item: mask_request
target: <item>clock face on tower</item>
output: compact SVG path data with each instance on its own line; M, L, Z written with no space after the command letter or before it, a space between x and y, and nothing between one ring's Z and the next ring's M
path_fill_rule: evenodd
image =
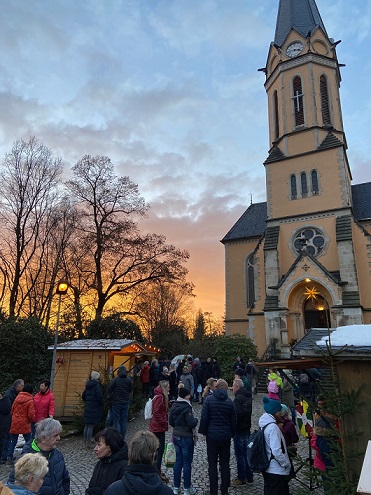
M286 51L286 55L289 57L294 57L300 54L303 49L303 44L300 42L293 42L287 47Z

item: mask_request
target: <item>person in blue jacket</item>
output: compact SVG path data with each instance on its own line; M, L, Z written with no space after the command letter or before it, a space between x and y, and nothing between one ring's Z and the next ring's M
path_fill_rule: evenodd
M86 382L85 388L82 394L82 398L85 404L84 411L84 422L85 426L83 435L85 446L87 447L96 445L93 438L93 430L95 425L99 424L102 418L103 410L103 394L101 385L99 381L100 375L98 371L91 371L91 379Z
M27 442L22 449L22 455L30 453L34 454L38 453L44 456L47 460L49 469L44 478L44 482L39 491L39 495L69 495L70 491L70 478L63 455L57 447L57 444L60 439L60 435L62 431L62 426L60 422L52 418L47 418L36 423L35 438ZM11 470L8 482L14 483L14 469Z

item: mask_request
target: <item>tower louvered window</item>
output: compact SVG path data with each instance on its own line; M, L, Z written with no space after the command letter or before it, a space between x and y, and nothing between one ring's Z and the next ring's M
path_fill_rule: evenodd
M297 75L293 80L293 95L294 109L295 125L296 127L304 125L304 115L303 100L303 96L301 78Z
M301 174L301 190L302 196L307 196L308 192L307 179L306 173L304 172L302 173Z
M296 199L297 197L297 188L296 177L293 173L290 178L291 192L291 199Z
M274 124L275 128L274 129L275 140L277 140L279 137L279 122L278 103L278 98L277 91L274 91L273 99L274 111Z
M322 75L320 78L320 87L321 103L322 115L323 125L326 126L332 125L331 124L330 109L329 104L328 89L327 80L326 76Z
M248 307L252 307L254 305L255 301L255 294L254 271L254 255L252 254L247 258L246 263L247 287L246 293L247 305Z
M317 194L319 193L318 178L317 172L316 170L312 170L311 175L311 182L312 194Z

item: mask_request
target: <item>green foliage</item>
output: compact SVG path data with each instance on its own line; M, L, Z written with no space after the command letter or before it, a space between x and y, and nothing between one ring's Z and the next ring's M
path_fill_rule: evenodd
M0 321L0 390L4 390L10 386L16 378L22 378L25 382L32 383L34 386L38 386L40 379L49 378L51 369L52 352L48 350L48 345L52 345L53 341L53 335L48 332L38 319L34 318L22 319L11 318Z
M92 321L87 328L86 338L98 339L100 338L107 339L113 339L120 338L124 339L142 341L143 339L139 326L129 319L124 319L120 313L115 313L109 316L96 318Z
M204 314L203 314L202 310L199 310L196 317L196 321L194 333L194 339L197 340L201 340L205 337L206 331L206 327Z
M173 325L167 328L159 326L153 329L151 333L152 338L151 339L152 344L161 348L162 355L173 356L177 355L180 352L178 351L187 348L189 340L186 332L185 328L179 325Z
M233 370L233 365L237 356L240 356L246 363L250 357L255 359L257 355L257 348L253 341L240 334L234 335L224 335L215 337L215 354L221 366L222 372L222 377L231 383L234 375Z

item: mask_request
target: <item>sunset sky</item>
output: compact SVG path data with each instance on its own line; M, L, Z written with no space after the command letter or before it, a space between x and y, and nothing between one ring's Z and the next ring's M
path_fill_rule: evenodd
M64 160L66 178L74 164L85 154L110 156L119 175L127 175L139 185L140 192L151 205L148 218L142 225L142 229L166 235L169 242L190 252L189 278L196 286L196 307L220 317L224 312L224 248L220 241L251 202L265 201L265 180L263 163L268 153L267 97L264 88L264 75L256 70L265 66L269 45L273 37L279 0L120 0L3 0L0 22L0 157L10 150L14 141L34 135ZM347 65L342 70L341 93L344 123L354 184L371 180L371 29L371 0L316 0L329 36L342 41L337 50L339 62Z

